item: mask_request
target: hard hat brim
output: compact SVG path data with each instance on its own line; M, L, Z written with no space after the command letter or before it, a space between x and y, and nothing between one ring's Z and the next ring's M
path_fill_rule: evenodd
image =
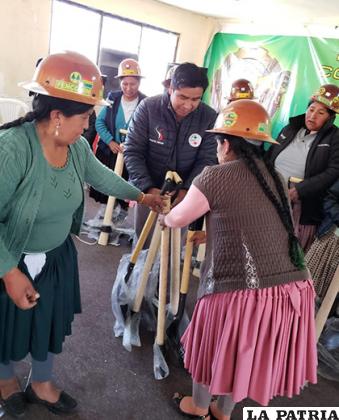
M55 91L53 95L49 92L37 82L31 81L25 81L27 82L22 82L18 83L18 86L35 93L41 94L42 95L51 96L67 100L70 100L82 103L86 103L93 106L99 105L100 106L107 106L111 107L110 103L104 99L97 100L93 98L88 97L88 101L84 102L84 97L79 95L79 100L78 100L74 98L75 97L69 98L64 97L67 96L63 90L59 95L57 91Z
M263 135L260 139L258 135L255 136L248 133L245 137L255 141L261 142L265 142L273 144L281 144L271 137L267 135ZM206 130L206 132L218 134L228 134L234 136L241 137L243 138L244 136L242 132L238 132L234 130L229 130L229 132L226 128L224 129L214 129Z

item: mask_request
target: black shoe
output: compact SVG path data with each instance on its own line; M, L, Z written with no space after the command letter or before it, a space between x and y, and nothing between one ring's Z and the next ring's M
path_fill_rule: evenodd
M209 410L208 413L204 415L197 415L188 413L184 411L180 408L180 404L185 395L179 394L180 393L175 393L172 398L174 405L178 412L185 417L188 418L196 420L206 420L211 419L211 414Z
M10 396L6 399L0 399L1 406L3 407L6 413L13 417L18 418L24 416L26 410L27 402L24 392L16 392Z
M28 402L42 405L46 407L47 409L55 414L70 414L74 412L77 405L76 400L66 393L62 391L58 400L54 403L41 399L37 396L30 383L25 390L25 394Z

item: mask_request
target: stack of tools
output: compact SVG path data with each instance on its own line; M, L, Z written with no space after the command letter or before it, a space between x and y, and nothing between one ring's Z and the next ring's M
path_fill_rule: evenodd
M139 330L141 315L141 306L144 298L149 300L157 307L156 334L153 350L154 374L156 379L162 379L168 376L169 370L166 360L166 351L167 347L173 350L179 361L183 361L183 352L180 342L180 338L188 324L189 320L185 310L186 297L188 290L191 266L193 243L191 239L197 228L196 223L190 225L187 237L185 255L182 275L180 279L181 230L176 228L161 228L160 224L155 222L158 214L151 212L147 220L134 250L132 254L123 256L119 265L117 275L112 292L112 307L115 318L114 332L116 337L123 336L122 344L128 351L132 351L132 346L141 346ZM168 171L161 194L172 193L180 189L182 182L177 173ZM149 250L141 250L154 224L155 225ZM170 209L170 196L167 196L167 213ZM160 269L158 261L159 247L160 249ZM167 291L169 291L169 303L167 303ZM170 276L169 288L168 283L169 272ZM154 294L150 297L150 291Z

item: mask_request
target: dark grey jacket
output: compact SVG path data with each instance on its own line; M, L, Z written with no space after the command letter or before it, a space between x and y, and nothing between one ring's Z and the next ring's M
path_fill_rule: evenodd
M208 129L213 128L217 114L212 108L203 103L199 104L198 108L178 123L170 103L168 93L144 99L139 105L134 113L129 128L124 150L124 156L131 183L144 191L154 187L161 188L165 177L166 171L171 170L175 171L180 175L184 182L183 188L188 189L194 177L200 173L205 166L216 164L216 142L213 134L204 132Z
M334 118L332 116L318 132L315 139L312 144L307 156L304 181L295 185L301 200L301 224L318 225L323 218L323 200L329 187L339 178L339 129L333 124ZM277 157L294 139L300 128L305 126L305 114L290 118L290 123L282 129L276 140L281 144L272 146L268 152L269 157L273 164Z

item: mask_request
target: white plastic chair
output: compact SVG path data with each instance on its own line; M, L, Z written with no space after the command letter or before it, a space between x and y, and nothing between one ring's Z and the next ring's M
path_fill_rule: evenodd
M0 98L0 124L4 124L12 121L20 117L25 115L29 111L29 107L27 104L20 100L12 98Z

